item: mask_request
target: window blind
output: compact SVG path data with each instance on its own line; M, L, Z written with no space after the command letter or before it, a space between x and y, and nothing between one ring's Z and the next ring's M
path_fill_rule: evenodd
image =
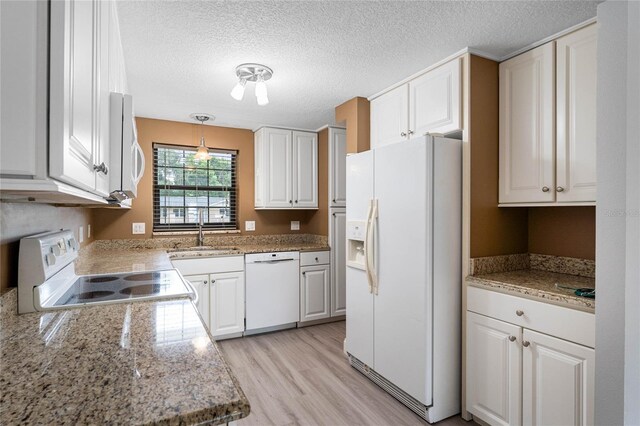
M206 160L195 159L196 148L159 144L153 144L153 151L153 227L154 231L170 231L193 230L198 228L200 214L203 214L204 229L237 229L237 151L213 149L209 149L210 158Z

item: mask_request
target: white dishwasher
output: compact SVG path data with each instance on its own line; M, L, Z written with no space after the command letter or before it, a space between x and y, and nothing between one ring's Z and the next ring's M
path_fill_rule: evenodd
M253 334L294 327L299 320L299 252L278 252L276 253L267 253L249 254L245 256L246 300L246 322L245 335Z

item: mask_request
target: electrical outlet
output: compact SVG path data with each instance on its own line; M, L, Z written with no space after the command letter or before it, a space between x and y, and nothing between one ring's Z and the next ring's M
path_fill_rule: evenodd
M300 230L300 222L298 221L291 221L291 230Z
M132 226L132 234L145 234L145 223L143 222L141 223L133 223Z
M245 231L255 231L255 221L245 221Z
M84 241L84 231L83 226L80 226L78 230L78 242L81 243Z
M87 226L87 239L90 239L91 237L91 226L89 223Z

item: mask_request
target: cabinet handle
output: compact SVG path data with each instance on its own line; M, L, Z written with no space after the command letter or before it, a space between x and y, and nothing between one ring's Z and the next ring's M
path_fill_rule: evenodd
M93 166L93 170L97 172L101 172L105 174L106 176L108 173L108 169L105 163L103 162L99 165L95 165Z
M526 341L523 341L522 344L525 348L526 347L530 346L530 342Z
M523 316L524 314L525 313L521 310L516 310L516 315L519 316Z
M545 186L543 187L542 188L542 192L549 192L549 187Z
M400 133L401 137L405 137L408 135L404 132L402 132Z
M335 205L336 201L334 198L332 201Z
M508 339L512 342L516 341L516 337L514 336L509 336Z
M318 262L319 261L318 257L315 257L315 261Z
M291 199L289 202L291 205L293 203Z
M408 132L409 136L410 135L414 134L414 131L410 130Z
M303 270L302 275L306 275L306 271L304 271Z
M295 200L295 203L298 203L298 200Z
M563 192L564 190L565 189L561 186L558 186L556 189L557 192Z
M214 279L212 281L211 279L211 284L213 284L217 281Z
M203 283L205 285L207 285L208 281L205 280Z

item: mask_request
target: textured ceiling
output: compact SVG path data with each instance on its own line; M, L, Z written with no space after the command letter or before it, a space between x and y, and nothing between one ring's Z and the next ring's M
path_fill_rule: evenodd
M134 97L137 116L190 122L189 113L206 112L216 115L215 125L249 128L270 125L314 129L334 122L334 107L355 96L369 96L468 46L500 57L595 16L597 1L299 1L180 1L118 1L118 7L129 88ZM248 83L244 99L239 103L228 94L236 81L234 68L245 61L262 63L274 69L274 76L268 83L270 104L263 107L257 106L252 83Z

